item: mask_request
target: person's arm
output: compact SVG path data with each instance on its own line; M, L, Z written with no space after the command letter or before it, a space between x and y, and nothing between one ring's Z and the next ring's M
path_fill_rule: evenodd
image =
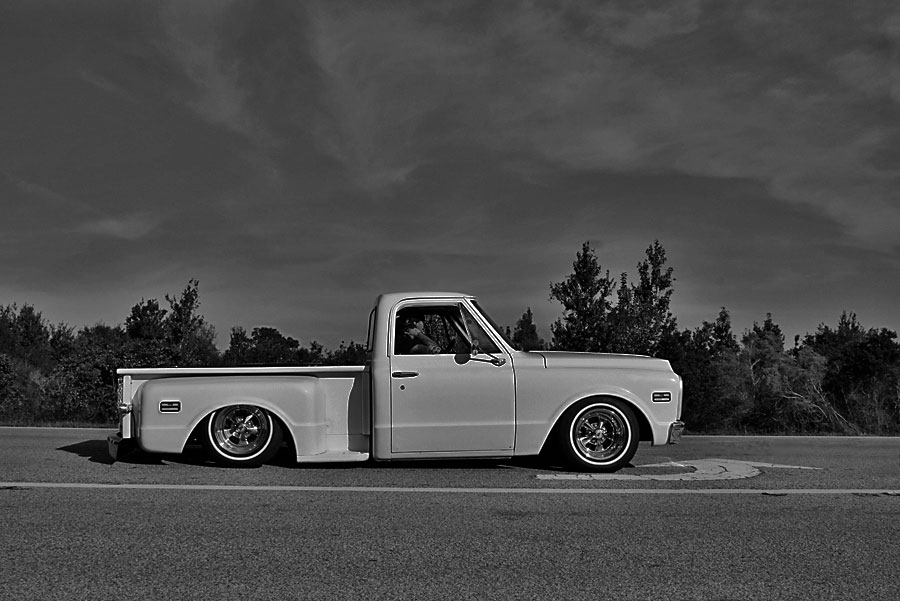
M433 354L437 354L441 352L441 349L439 345L425 334L425 332L417 327L414 327L407 331L408 334L423 345L427 347L428 351Z

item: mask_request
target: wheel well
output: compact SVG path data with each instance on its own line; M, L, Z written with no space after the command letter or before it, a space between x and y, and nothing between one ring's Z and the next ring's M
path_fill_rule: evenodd
M205 428L213 413L223 407L219 407L205 415L196 425L189 436L185 444L185 448L189 444L198 444L202 443ZM296 444L293 438L293 434L280 417L271 411L266 410L281 430L283 443L289 446L294 454L296 454ZM182 452L185 452L183 447Z
M292 453L296 458L296 444L293 437L293 434L280 417L272 413L272 418L277 423L281 430L282 434L282 443L290 447Z
M563 417L570 408L578 404L593 401L598 401L606 399L615 399L627 405L633 412L638 423L639 433L638 441L653 441L653 432L649 421L645 415L639 410L635 404L624 398L612 395L597 395L599 396L586 397L572 403L560 414L550 431L542 446L542 452L549 449L548 445L552 446L552 440L554 439Z
M653 441L653 431L649 421L645 415L633 404L629 402L629 405L633 410L638 421L640 433L639 440L642 441Z

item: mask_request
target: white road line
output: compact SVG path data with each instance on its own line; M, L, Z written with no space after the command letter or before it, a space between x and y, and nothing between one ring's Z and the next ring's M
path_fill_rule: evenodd
M77 483L45 482L0 482L0 490L43 489L126 490L152 490L254 492L302 492L401 493L476 494L629 494L722 495L744 495L759 494L780 496L787 495L823 495L900 496L900 490L882 489L663 489L617 489L531 488L478 488L416 487L306 486L244 486L220 485L139 484Z

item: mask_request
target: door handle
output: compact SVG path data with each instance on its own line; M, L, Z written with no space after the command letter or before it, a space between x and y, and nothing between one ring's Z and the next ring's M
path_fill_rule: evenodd
M392 377L397 378L407 378L416 377L419 375L418 372L412 371L398 371L392 373Z

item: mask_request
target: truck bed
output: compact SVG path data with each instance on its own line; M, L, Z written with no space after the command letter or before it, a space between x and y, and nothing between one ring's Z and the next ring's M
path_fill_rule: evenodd
M317 366L305 367L283 366L261 367L132 368L117 370L122 381L121 404L128 408L128 418L122 420L122 439L136 438L141 448L151 452L181 452L191 432L219 405L247 403L262 406L278 417L295 448L298 461L336 461L363 460L369 456L369 381L367 368L361 365L351 366Z

